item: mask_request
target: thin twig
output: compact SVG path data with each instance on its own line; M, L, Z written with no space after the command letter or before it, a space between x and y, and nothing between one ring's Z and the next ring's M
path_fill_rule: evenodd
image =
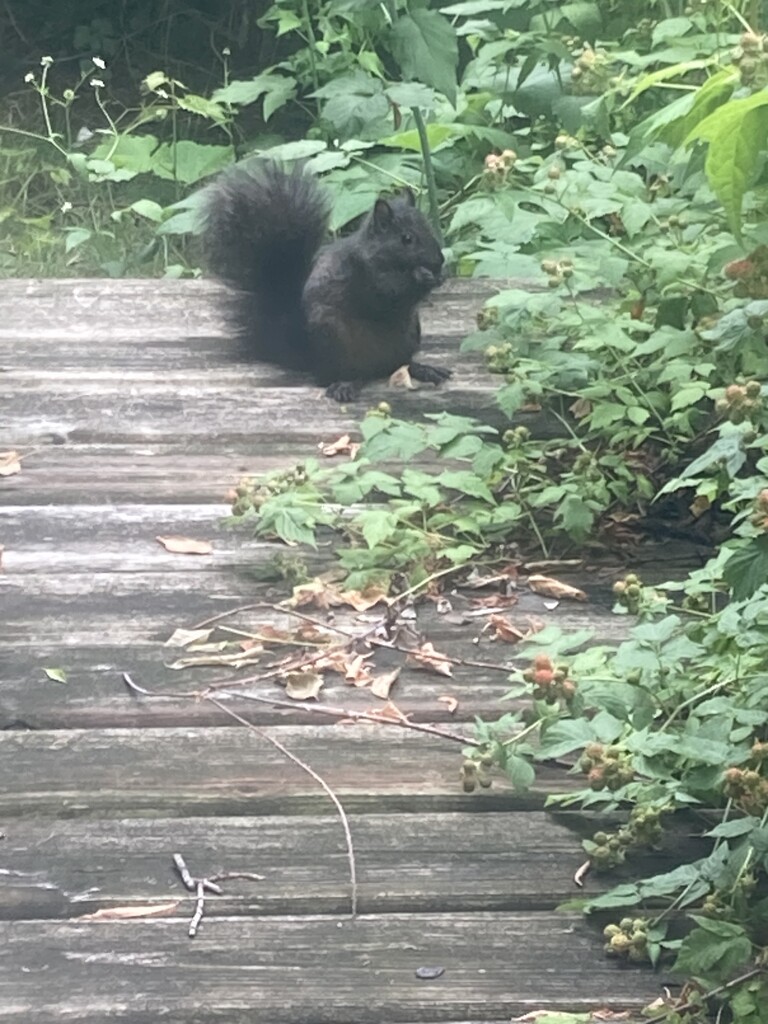
M340 801L328 783L309 765L294 754L278 740L262 730L214 697L208 696L207 700L254 733L271 744L319 784L336 808L342 825L346 844L350 878L350 909L353 920L357 915L357 884L356 863L350 827L346 813Z

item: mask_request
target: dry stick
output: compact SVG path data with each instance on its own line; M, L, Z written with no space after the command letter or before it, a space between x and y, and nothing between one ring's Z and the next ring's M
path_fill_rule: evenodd
M226 690L218 692L225 696L230 696L283 708L297 708L308 713L360 721L369 721L375 724L393 725L456 742L465 745L478 746L479 742L461 735L429 724L412 722L406 718L399 718L380 716L373 712L356 711L325 705L298 703L294 701L274 699L257 695L239 694L229 694ZM212 699L206 694L197 695L207 699Z
M205 903L205 888L203 880L199 880L196 887L197 897L195 911L188 927L188 934L190 938L194 938L197 932L203 916Z
M372 712L363 712L323 705L313 705L250 694L232 693L217 688L217 693L280 708L297 709L310 714L316 714L345 719L367 721L377 724L392 725L470 746L480 746L479 741L456 733L423 723L412 722L406 718L391 718L378 715ZM128 673L123 673L122 677L129 689L137 694L151 699L156 698L191 700L198 701L202 698L215 704L217 700L206 691L150 691L136 684Z
M216 706L225 713L271 744L318 783L335 806L341 822L345 837L350 874L351 918L357 918L357 885L356 864L350 827L346 813L341 803L327 782L310 766L290 751L277 739L268 735L252 723L212 696L204 698Z

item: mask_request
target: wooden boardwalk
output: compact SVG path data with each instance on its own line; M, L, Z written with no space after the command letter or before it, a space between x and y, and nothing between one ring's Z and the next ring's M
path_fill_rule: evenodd
M165 666L180 653L163 645L175 629L283 592L258 581L276 548L222 526L225 493L245 473L291 464L355 426L366 407L386 396L396 413L489 411L493 384L477 360L463 358L449 387L395 393L372 386L359 404L343 410L298 376L232 361L212 299L216 286L205 282L7 281L0 286L0 448L24 454L21 472L0 478L0 780L0 943L0 1019L37 1024L56 1020L257 1024L389 1024L499 1022L539 1009L637 1011L661 992L664 974L620 967L604 958L599 927L555 906L576 894L571 877L583 858L579 840L595 829L581 814L542 812L545 795L570 784L563 771L545 770L530 793L518 796L500 779L489 792L461 793L459 744L386 725L344 724L293 708L229 700L259 731L238 726L223 710L204 700L140 699L126 692L122 672L150 691L189 690L223 674L221 667L174 672ZM391 696L412 720L468 734L473 716L498 717L507 682L503 671L459 665L450 679L405 668ZM425 348L433 361L450 364L486 291L470 281L447 289L427 312ZM421 610L418 626L441 652L500 663L512 652ZM224 881L224 894L210 896L198 936L186 935L195 902L173 869L172 853L182 852L192 873L251 872L263 878ZM562 604L554 610L530 594L518 609L575 629L589 624L604 639L618 628L604 607ZM350 919L350 871L341 821L320 785L268 741L277 740L324 778L348 812L357 870L358 917ZM321 693L321 703L363 711L377 703L369 692L335 682ZM211 540L212 556L169 554L154 539L165 534ZM252 631L270 619L262 610L232 620ZM282 690L267 680L251 692L283 701ZM673 862L663 851L647 863L648 870ZM67 682L50 679L44 669L62 669Z

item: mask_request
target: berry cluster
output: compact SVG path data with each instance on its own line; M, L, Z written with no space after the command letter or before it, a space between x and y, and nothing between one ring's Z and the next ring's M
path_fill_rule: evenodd
M556 288L566 280L574 275L572 260L565 258L558 261L549 259L542 261L540 265L543 272L547 275L548 279L547 283L549 288ZM555 167L550 170L557 170Z
M613 593L619 604L625 607L631 613L636 615L639 610L643 592L642 580L634 573L628 573L624 579L616 582L613 586Z
M736 803L745 813L755 816L762 816L768 807L768 780L763 777L760 772L752 768L743 769L731 766L724 774L723 790L725 795Z
M768 298L768 246L760 245L744 259L734 260L725 265L724 272L727 278L736 282L734 286L734 296L739 297L746 297L758 299Z
M768 83L768 37L747 31L741 35L738 47L732 52L734 64L738 67L742 85L754 91L764 88Z
M732 383L725 390L724 396L718 399L715 405L717 413L736 424L740 424L747 420L754 421L762 411L761 384L755 380L750 380L745 383Z
M511 149L505 149L499 154L489 154L485 157L484 164L484 173L490 178L505 179L517 161L517 153Z
M523 672L523 679L534 684L533 695L536 700L542 700L549 704L554 704L560 700L568 704L572 702L576 694L576 683L568 677L569 667L566 663L555 666L550 657L545 654L540 654L535 657L532 667Z
M608 955L627 959L632 962L644 962L648 960L648 938L647 934L648 922L644 919L639 918L635 919L626 918L621 920L619 924L609 924L604 930L604 935L607 940L604 949Z
M579 763L579 767L587 776L590 788L596 791L604 789L614 792L633 780L635 774L630 755L617 746L605 746L599 743L590 743L585 748Z
M305 484L308 478L304 464L299 464L292 469L272 474L267 478L256 483L252 480L243 479L229 496L232 502L232 515L237 516L242 516L254 510L258 510L265 501L276 495Z
M475 756L466 758L462 764L460 774L462 788L465 793L473 793L478 785L482 788L489 789L493 783L488 771L493 766L494 760L490 754L478 752Z
M631 813L628 822L615 833L596 832L591 841L584 843L595 870L610 870L623 863L628 851L633 848L650 846L654 847L658 845L663 833L661 822L662 809L650 806L636 806Z

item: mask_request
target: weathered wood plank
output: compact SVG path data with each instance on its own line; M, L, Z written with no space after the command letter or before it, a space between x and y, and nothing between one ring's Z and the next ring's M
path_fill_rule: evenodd
M624 970L601 958L601 941L576 916L478 913L474 914L363 916L353 922L325 917L308 918L210 919L193 942L187 938L183 919L91 924L18 922L0 927L5 954L0 969L0 1019L42 1024L69 1018L90 1024L114 1020L144 1024L156 1016L175 1022L256 1024L379 1024L383 1021L447 1022L462 1017L508 1018L537 1008L582 1011L608 1004L612 1010L639 1009L658 994L664 978L644 970ZM445 973L435 981L419 981L414 972L423 965L440 965ZM609 999L596 1000L596 993L610 993Z
M224 337L227 331L217 303L227 293L221 285L210 280L92 279L54 280L5 280L0 295L0 341L15 345L22 341L92 340L95 345L123 338L134 344L154 345L158 341L164 344L173 339L196 337ZM477 311L485 300L500 290L504 283L480 279L453 279L444 285L423 308L424 325L431 331L445 323L455 330L471 329ZM527 287L537 291L536 285L526 282Z
M259 883L235 879L224 884L225 895L211 900L207 911L211 916L340 913L349 912L349 863L339 820L332 816L292 818L243 816L231 818L37 820L9 819L4 823L4 869L0 877L0 920L78 917L111 907L150 907L177 899L184 914L189 898L171 864L171 853L182 852L192 872L209 875L222 870L256 872L265 878ZM572 877L584 857L580 841L598 827L591 817L569 812L556 815L529 811L482 814L368 814L349 819L356 861L360 913L400 913L552 910L577 893ZM634 877L659 873L678 865L687 852L703 856L705 844L678 833L669 839L665 850L632 859ZM615 885L624 876L620 873L609 876L588 875L582 894L590 895Z
M119 729L22 732L6 731L0 734L0 777L15 779L14 786L0 793L0 814L122 817L133 816L173 817L244 814L323 814L330 802L316 782L268 741L274 737L324 778L350 812L386 811L439 812L540 808L548 793L580 786L582 781L560 769L544 767L530 792L515 793L501 776L490 790L469 795L462 793L458 780L462 745L393 726L365 725L267 727L261 735L245 728L223 727L207 731L192 729Z

